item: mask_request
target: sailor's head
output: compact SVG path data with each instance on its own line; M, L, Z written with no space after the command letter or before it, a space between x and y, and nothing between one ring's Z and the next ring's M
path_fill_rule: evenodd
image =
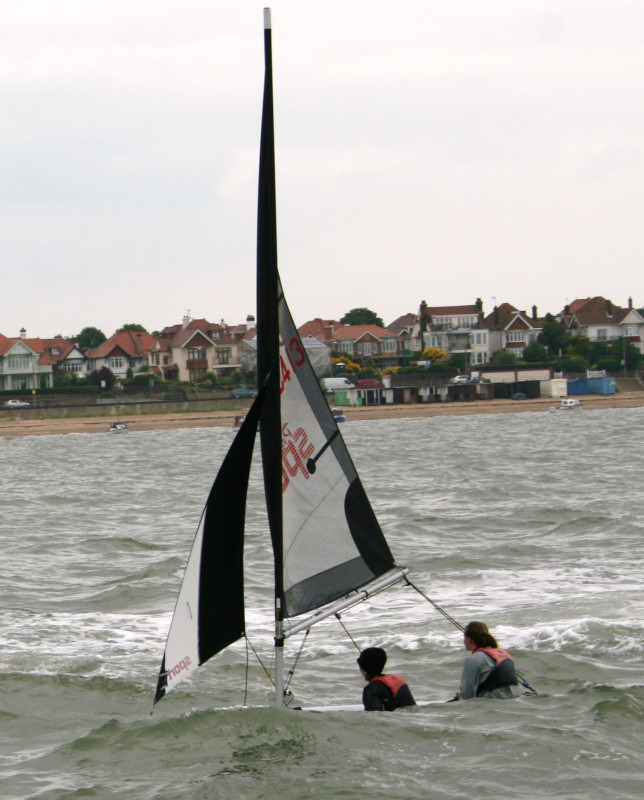
M464 630L464 636L465 646L468 650L483 647L491 647L496 648L498 645L494 637L490 632L486 624L478 621L473 621L468 623ZM472 646L468 646L468 640Z
M366 677L372 677L381 674L385 666L387 659L387 655L384 649L375 647L371 647L363 650L357 660L358 665L365 674Z

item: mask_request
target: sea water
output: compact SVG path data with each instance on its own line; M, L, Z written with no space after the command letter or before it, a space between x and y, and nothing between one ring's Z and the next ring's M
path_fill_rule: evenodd
M0 557L0 797L8 800L240 798L523 798L637 798L643 794L644 681L642 571L644 521L644 409L607 410L346 422L341 430L398 563L409 567L412 582L458 622L485 620L539 695L510 701L445 702L456 693L465 652L460 631L412 588L395 588L312 629L299 654L302 637L287 643L286 666L297 665L289 685L292 706L359 703L363 682L356 665L357 647L380 645L389 652L389 669L405 676L422 707L384 715L355 711L320 713L272 710L271 559L258 469L252 473L246 553L249 647L241 641L210 661L150 711L159 667L181 576L209 487L234 434L223 428L1 439Z

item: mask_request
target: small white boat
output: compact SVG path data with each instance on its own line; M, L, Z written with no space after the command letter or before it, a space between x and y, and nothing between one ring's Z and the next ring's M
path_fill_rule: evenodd
M562 398L560 406L554 406L550 408L551 411L570 410L578 409L582 407L581 401L579 399L571 397Z
M112 422L108 432L113 433L118 433L125 432L128 430L126 422Z

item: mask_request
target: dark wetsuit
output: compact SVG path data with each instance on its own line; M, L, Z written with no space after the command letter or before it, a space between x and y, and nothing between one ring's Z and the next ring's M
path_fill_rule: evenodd
M397 708L416 705L415 701L407 684L401 677L393 674L386 674L372 677L363 690L363 704L366 711L392 711Z

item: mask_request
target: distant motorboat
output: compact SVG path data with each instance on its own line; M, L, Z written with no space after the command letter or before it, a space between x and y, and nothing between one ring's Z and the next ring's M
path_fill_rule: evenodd
M343 410L338 408L333 408L332 411L333 416L336 423L346 422L346 416Z
M562 398L560 406L554 406L550 408L551 411L572 410L582 408L582 404L580 400L576 398L566 397Z

